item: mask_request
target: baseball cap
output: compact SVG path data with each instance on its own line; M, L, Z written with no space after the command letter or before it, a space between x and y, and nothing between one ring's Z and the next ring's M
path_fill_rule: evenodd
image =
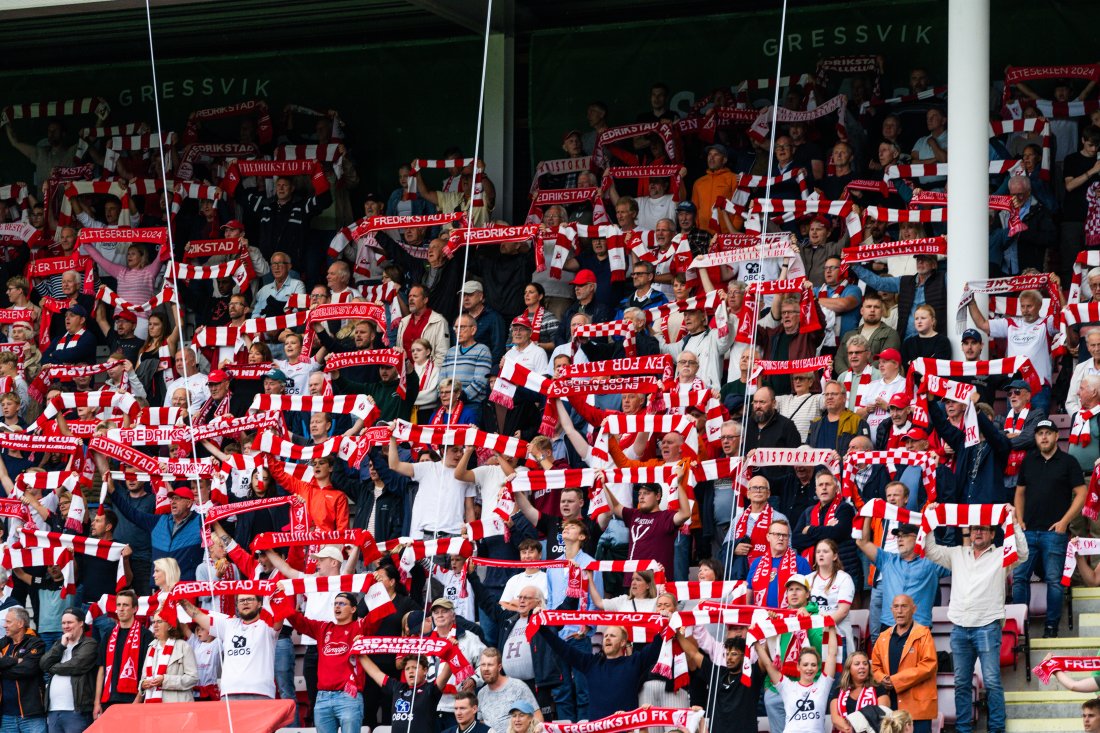
M244 230L245 228L244 224L240 220L232 219L227 222L221 226L221 229L230 229Z
M892 529L891 533L895 536L906 534L910 534L914 535L918 534L919 529L916 525L910 524L899 524L898 526Z
M432 604L430 608L433 610L438 607L439 608L444 608L450 610L454 610L454 604L451 600L444 598L437 598Z
M470 280L465 282L460 290L460 294L471 294L475 292L484 292L482 284L475 280Z
M575 274L572 285L577 286L596 283L597 279L593 271L589 269L582 269Z
M168 496L170 497L178 497L193 501L195 500L194 492L189 487L184 486L180 487L175 487L169 491Z
M21 327L26 329L29 331L33 330L32 324L28 321L16 321L11 324L13 328L16 327Z
M974 340L980 342L984 342L982 333L977 329L971 328L963 331L960 341Z
M793 583L797 583L803 586L808 591L812 590L809 580L804 575L798 574L792 574L786 582L785 588Z
M133 323L137 323L137 316L133 312L126 310L120 310L115 313L114 318L116 320L121 320L128 321Z
M676 205L676 211L680 212L681 211L693 213L693 214L697 212L696 207L693 202L689 201L683 201Z
M522 700L518 700L513 703L509 711L509 714L517 711L527 715L534 715L534 708L528 701Z
M718 152L723 156L728 158L728 150L724 145L720 144L712 144L706 148L706 153L709 153L712 149Z
M1037 433L1040 430L1051 430L1057 432L1058 429L1051 420L1041 420L1036 423L1035 430Z
M277 368L273 368L264 375L264 379L269 379L281 382L286 382L287 378L284 372Z
M342 549L335 545L326 545L323 546L315 552L311 554L311 558L316 559L320 559L327 558L343 562L344 558Z
M89 314L86 308L78 303L72 306L67 311L73 315L78 316L84 318L88 318Z
M582 133L576 129L572 129L565 133L562 138L563 145L569 138L573 136L582 137Z
M525 315L521 314L512 320L511 326L520 326L529 330L533 330L533 326L530 321Z
M1031 390L1031 387L1027 381L1022 379L1017 379L1008 383L1005 388L1006 390L1019 389L1027 390L1030 394Z
M929 436L927 432L924 429L913 427L903 436L904 439L911 440L927 440Z
M366 195L365 201L380 203L387 203L387 201L384 197L376 193L372 192Z
M903 392L899 392L892 396L889 401L889 407L904 408L909 406L910 400L908 396Z
M896 349L890 348L882 351L875 357L879 360L887 360L896 362L900 364L902 360L899 352Z
M833 225L832 221L826 216L823 214L817 214L810 219L811 224L816 222L821 224L828 229L831 229Z
M230 379L229 375L224 371L220 369L213 369L208 376L208 383L212 383L215 384L227 381Z

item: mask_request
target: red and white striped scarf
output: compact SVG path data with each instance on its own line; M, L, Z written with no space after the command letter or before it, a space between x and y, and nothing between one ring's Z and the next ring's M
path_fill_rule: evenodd
M176 216L182 206L183 200L187 198L201 200L221 201L225 196L224 192L216 186L196 182L178 181L174 185L171 207L172 214Z
M924 255L947 256L947 245L945 236L934 237L883 243L873 243L855 247L845 247L842 251L842 263L848 264L873 261L896 256L909 256Z
M332 303L318 306L309 311L305 326L305 332L301 353L307 355L311 354L315 335L312 326L317 323L334 320L367 320L374 324L378 333L382 335L383 344L388 344L385 307L377 303L354 302Z
M698 455L698 439L694 420L684 415L636 415L614 414L606 418L592 447L592 454L603 460L608 460L608 435L620 435L626 433L663 433L676 432L684 438L684 447L694 455Z
M143 679L151 679L155 677L162 677L162 685L145 688L143 695L145 703L163 703L163 678L166 674L175 646L175 639L169 638L164 642L155 641L146 652Z
M665 178L669 180L669 192L675 201L681 201L680 179L679 174L681 167L678 163L670 165L645 165L610 167L605 169L601 189L604 195L607 196L615 178L640 179L638 185L637 196L644 197L649 195L649 178Z
M75 569L71 550L60 547L25 548L19 545L3 546L0 563L5 568L10 570L34 567L58 566L62 574L62 584L60 590L60 597L65 598L76 593ZM14 587L14 577L10 572L3 594L6 599Z
M580 625L587 626L620 626L630 630L634 639L648 640L659 634L667 622L660 614L648 612L617 612L593 610L577 611L541 610L530 615L526 629L527 640L531 641L542 626L555 626L553 627Z
M324 368L324 372L329 372L355 366L366 365L383 365L393 367L397 374L397 384L396 391L399 398L404 399L406 395L406 374L405 351L396 349L384 349L382 350L364 350L352 352L332 353L327 356Z
M841 94L819 105L813 110L801 111L789 110L783 107L774 109L770 106L760 110L758 118L748 130L748 135L759 143L763 143L766 139L771 128L773 113L778 123L805 122L819 119L830 114L837 114L836 133L841 140L847 140L848 136L846 123L847 97Z
M231 238L229 239L191 240L185 246L183 256L184 261L189 260L208 257L230 257L234 258L247 254L244 238Z
M688 581L666 582L662 587L663 592L670 593L680 601L691 600L722 599L728 603L735 603L746 599L748 595L747 581L739 580L737 581Z
M442 170L475 166L478 161L473 158L455 158L451 159L415 159L410 163L411 173L408 178L406 189L405 200L412 200L418 193L418 186L416 180L418 172L425 169L436 170ZM473 192L471 205L475 208L484 206L482 179L483 171L481 167L477 165L472 182Z
M159 133L146 132L141 134L123 136L119 135L110 137L107 141L104 153L102 167L107 171L115 171L122 152L143 152L147 158L150 150L160 150L173 148L177 142L176 132L168 132L163 135Z
M987 526L999 526L1004 530L1003 566L1007 568L1019 560L1014 533L1016 529L1010 513L1011 504L939 504L933 509L926 509L922 517L921 530L917 537L916 552L923 556L924 552L924 538L928 533L941 526L965 527L978 525Z
M207 108L195 111L190 114L182 139L183 144L197 143L200 124L203 120L224 119L240 116L254 116L256 120L256 129L258 142L262 145L270 142L273 136L273 127L267 103L261 100L251 100L219 107Z
M857 540L861 538L865 518L872 518L882 520L890 520L896 523L920 525L921 515L917 512L912 512L904 507L900 507L887 503L883 498L873 498L862 506L853 524L852 537Z
M276 411L281 412L322 412L338 414L351 414L367 422L372 412L377 412L377 407L373 405L366 395L344 395L325 397L298 395L277 395L257 394L250 408L262 412Z
M138 667L140 660L141 626L135 619L126 635L120 660L116 654L118 638L122 630L121 626L116 625L109 636L105 656L106 662L103 687L100 703L108 703L113 693L113 668L117 662L122 663L118 678L118 692L122 694L136 694L138 690Z
M175 262L175 278L181 280L214 280L226 278L232 278L239 291L245 290L255 275L251 258L247 252L232 260L216 265L208 265L198 266L180 262Z
M24 527L22 533L19 537L24 547L31 548L44 548L63 549L75 554L82 554L117 563L116 582L116 590L122 590L127 584L123 559L123 552L127 545L121 543L74 535L38 530L33 530L29 527Z
M702 710L671 708L647 707L627 712L618 712L599 720L580 723L544 723L540 725L546 733L591 733L596 730L602 733L616 733L620 731L630 731L647 728L673 728L693 733L698 731L700 722L705 714Z
M633 322L624 320L584 324L575 329L573 335L573 346L574 352L578 349L580 339L602 338L609 337L622 337L624 349L627 357L636 357L636 328Z
M625 235L621 228L613 224L598 224L588 225L571 223L558 226L557 243L550 265L550 274L552 278L560 279L560 270L572 248L571 244L576 237L605 239L612 282L625 281L627 261L625 249Z
M539 235L539 224L528 224L516 226L463 227L451 229L443 253L448 257L453 257L459 248L465 246L498 245L506 243L529 243ZM537 267L540 262L539 272L545 270L545 263L543 259L543 250L541 246L534 246Z
M277 146L274 151L275 160L306 160L331 163L337 178L342 177L343 173L344 154L341 149L342 145L338 143L329 143L324 145L314 144Z
M723 302L719 296L722 291L718 290L712 290L704 295L677 301L673 301L645 311L650 324L660 317L662 325L662 336L667 343L673 343L681 340L683 333L683 327L682 323L676 335L671 335L669 327L669 317L674 313L679 313L691 310L703 310L714 314L718 332L720 337L725 337L728 333L728 316Z
M850 451L844 456L843 467L842 496L851 500L858 510L864 505L854 479L859 467L885 465L891 473L897 471L897 466L916 466L922 469L922 483L928 498L928 503L936 502L936 484L935 473L939 457L932 451L914 451L906 449L892 449L880 451Z
M0 127L6 126L15 120L73 116L87 114L93 114L102 119L108 115L110 108L106 100L101 97L88 97L57 101L7 105L0 113Z
M528 213L525 219L525 224L541 224L547 208L554 206L568 206L578 204L590 204L592 208L592 222L596 225L610 224L610 219L605 208L600 188L593 187L538 191L533 194ZM567 247L573 240L562 241L558 239L556 227L551 233L557 246ZM560 267L564 260L558 260L556 251L553 260L557 262L557 274L552 276L560 279Z
M1100 555L1100 538L1078 537L1070 540L1067 545L1061 585L1068 588L1071 584L1072 576L1076 568L1076 556L1081 555Z
M433 227L454 224L460 226L465 220L465 214L458 212L425 215L394 216L376 216L364 217L341 229L329 244L328 255L335 258L351 243L376 231L410 228Z
M758 606L765 606L770 581L773 576L772 557L770 552L758 560L754 575L749 579L749 584L753 591L753 603ZM783 593L787 580L793 575L797 573L797 555L789 546L780 560L777 571L777 591L780 607L784 607L786 603Z
M918 409L914 409L914 415L920 414L927 415L927 408L925 398L925 394L932 394L965 405L963 427L966 447L976 446L979 442L979 432L977 414L972 397L975 393L977 388L972 384L945 379L931 374L924 377L918 390ZM920 419L915 417L914 421Z
M780 618L764 618L751 627L746 634L746 648L753 648L757 642L782 635L786 633L795 633L812 629L835 628L835 620L829 615L794 615ZM751 657L756 655L745 653L742 671L742 682L746 685L751 684Z
M391 426L394 438L399 441L405 441L420 445L438 446L453 445L482 448L516 458L526 458L528 447L527 442L515 437L485 432L471 426L451 426L413 425L403 420L396 420Z
M1078 445L1083 448L1089 447L1091 440L1091 422L1094 417L1100 413L1100 406L1087 409L1082 409L1075 413L1069 439L1070 445Z
M475 548L472 542L464 538L441 538L433 540L416 540L406 537L389 540L379 547L384 554L394 554L403 547L398 563L398 567L402 581L408 586L411 581L411 569L420 561L436 555L457 555L467 558L472 556ZM465 565L459 577L459 587L465 587Z
M926 375L931 374L943 377L962 377L1010 375L1018 372L1029 384L1032 393L1037 394L1041 389L1041 383L1030 362L1026 357L1010 357L996 360L964 361L956 361L940 359L919 358L912 361L907 374L907 392L914 394L917 386L916 374Z
M79 407L94 407L100 409L110 408L126 414L131 421L136 420L141 408L136 399L131 394L106 391L94 391L90 392L66 392L55 395L49 402L31 429L45 430L48 425L52 423L58 414L63 411L73 410Z
M629 124L608 128L599 134L593 148L592 159L595 166L600 169L608 168L609 162L605 147L612 143L641 136L656 135L662 140L664 154L670 162L678 159L675 141L675 132L673 126L666 123L654 122Z
M101 285L96 297L96 302L103 302L117 310L126 311L137 314L148 314L165 303L175 302L174 293L170 285L166 284L157 294L144 303L136 305L129 302L120 297L117 293L105 285Z

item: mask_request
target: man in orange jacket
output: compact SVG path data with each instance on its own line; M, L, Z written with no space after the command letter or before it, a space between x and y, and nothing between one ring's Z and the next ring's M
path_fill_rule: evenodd
M711 212L717 197L731 199L736 188L738 178L727 166L728 152L724 145L716 144L707 147L707 171L693 183L692 200L697 210L696 221L698 227L711 233L715 233L711 226ZM719 222L723 231L732 232L736 223L730 221L728 214L719 213Z
M872 653L872 671L875 684L884 688L891 697L890 708L907 710L913 717L913 733L931 733L931 721L938 716L936 675L938 667L936 651L930 629L913 621L915 604L908 595L898 595L893 599L892 608L896 623L879 636Z

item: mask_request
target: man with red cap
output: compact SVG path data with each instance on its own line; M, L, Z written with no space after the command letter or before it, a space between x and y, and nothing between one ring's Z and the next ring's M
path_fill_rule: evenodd
M202 519L191 509L197 497L187 481L178 481L169 493L170 513L158 515L148 513L140 509L127 491L115 491L115 482L108 483L111 504L117 512L151 535L152 561L167 557L176 561L180 569L180 581L194 581L196 568L203 561L202 530ZM105 475L109 475L110 468L107 457L95 452L94 457L100 471Z
M876 356L880 375L878 379L873 379L860 396L855 411L866 419L871 430L872 441L876 441L878 426L889 420L889 401L896 394L905 392L906 380L900 371L901 355L897 350L891 348L881 352Z
M906 507L912 511L919 511L925 504L928 498L923 469L918 466L907 466L900 470L896 479L906 485L909 492ZM956 494L955 488L956 482L951 470L941 463L936 467L936 497L938 502L951 502ZM929 450L929 433L925 428L911 427L902 439L902 447L915 452L922 453Z
M119 309L114 313L113 326L107 320L105 314L101 309L97 309L96 318L102 332L106 334L108 348L112 352L119 351L133 364L138 363L138 357L145 340L134 336L137 324L137 316L131 311Z
M561 345L570 340L571 336L570 322L574 315L583 314L590 317L592 323L600 323L609 321L614 319L614 314L611 308L606 305L595 300L597 281L595 273L588 269L581 269L574 276L573 284L576 301L565 312L561 318L561 324L555 338L556 345Z
M533 326L525 315L520 315L511 321L511 336L512 346L504 355L501 361L502 370L518 364L537 374L549 374L549 364L546 352L539 344L532 341ZM514 404L514 409L510 411L502 404L495 404L499 426L504 428L503 433L510 434L519 426L538 423L538 419L531 420L534 415L531 410L540 400L538 395L523 389L517 389Z
M890 397L888 402L889 424L884 423L880 425L876 435L875 444L875 450L888 450L904 447L904 437L912 427L910 417L911 411L910 398L903 390Z
M192 425L204 425L215 421L217 417L224 416L228 418L244 415L250 405L244 404L234 404L234 400L230 390L231 379L228 373L220 369L212 369L208 375L207 382L210 395L192 419Z
M829 218L822 214L817 214L810 222L808 230L808 236L805 243L795 247L801 258L807 277L813 284L815 288L819 288L826 282L824 274L825 262L830 258L840 258L843 249L841 241L829 241L833 226Z

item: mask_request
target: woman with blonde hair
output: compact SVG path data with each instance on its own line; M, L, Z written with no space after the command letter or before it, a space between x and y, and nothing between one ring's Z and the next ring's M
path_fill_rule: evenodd
M146 702L194 702L193 689L199 682L196 659L191 645L184 640L182 631L178 626L170 624L157 614L152 621L154 640L147 651L135 704Z
M881 693L874 687L869 658L865 652L856 651L846 660L840 681L839 695L830 702L830 714L834 728L841 733L854 733L856 728L849 716L859 713L865 722L868 708L889 705L889 696Z
M914 336L905 339L902 345L902 358L903 366L907 367L916 358L951 359L952 347L951 343L946 336L936 331L937 321L935 311L931 305L923 304L915 308L913 314L914 326L917 332Z
M541 733L544 729L542 725L534 717L534 710L528 701L519 700L513 704L510 714L509 721L506 733Z
M440 405L439 388L441 375L433 357L433 348L431 342L423 338L419 338L413 341L409 352L412 362L412 366L419 383L419 390L415 403L415 414L414 423L419 423L429 417Z
M811 595L818 605L819 613L832 617L843 643L840 650L841 658L854 649L854 645L851 621L848 617L855 594L855 586L853 578L844 570L837 543L833 539L821 539L816 545L814 553L814 572L809 576Z
M881 726L880 733L913 733L914 727L913 720L909 712L902 710L897 710L886 716L883 721Z
M153 563L153 583L157 590L167 593L180 581L180 569L177 562L174 558L166 557L157 559Z

